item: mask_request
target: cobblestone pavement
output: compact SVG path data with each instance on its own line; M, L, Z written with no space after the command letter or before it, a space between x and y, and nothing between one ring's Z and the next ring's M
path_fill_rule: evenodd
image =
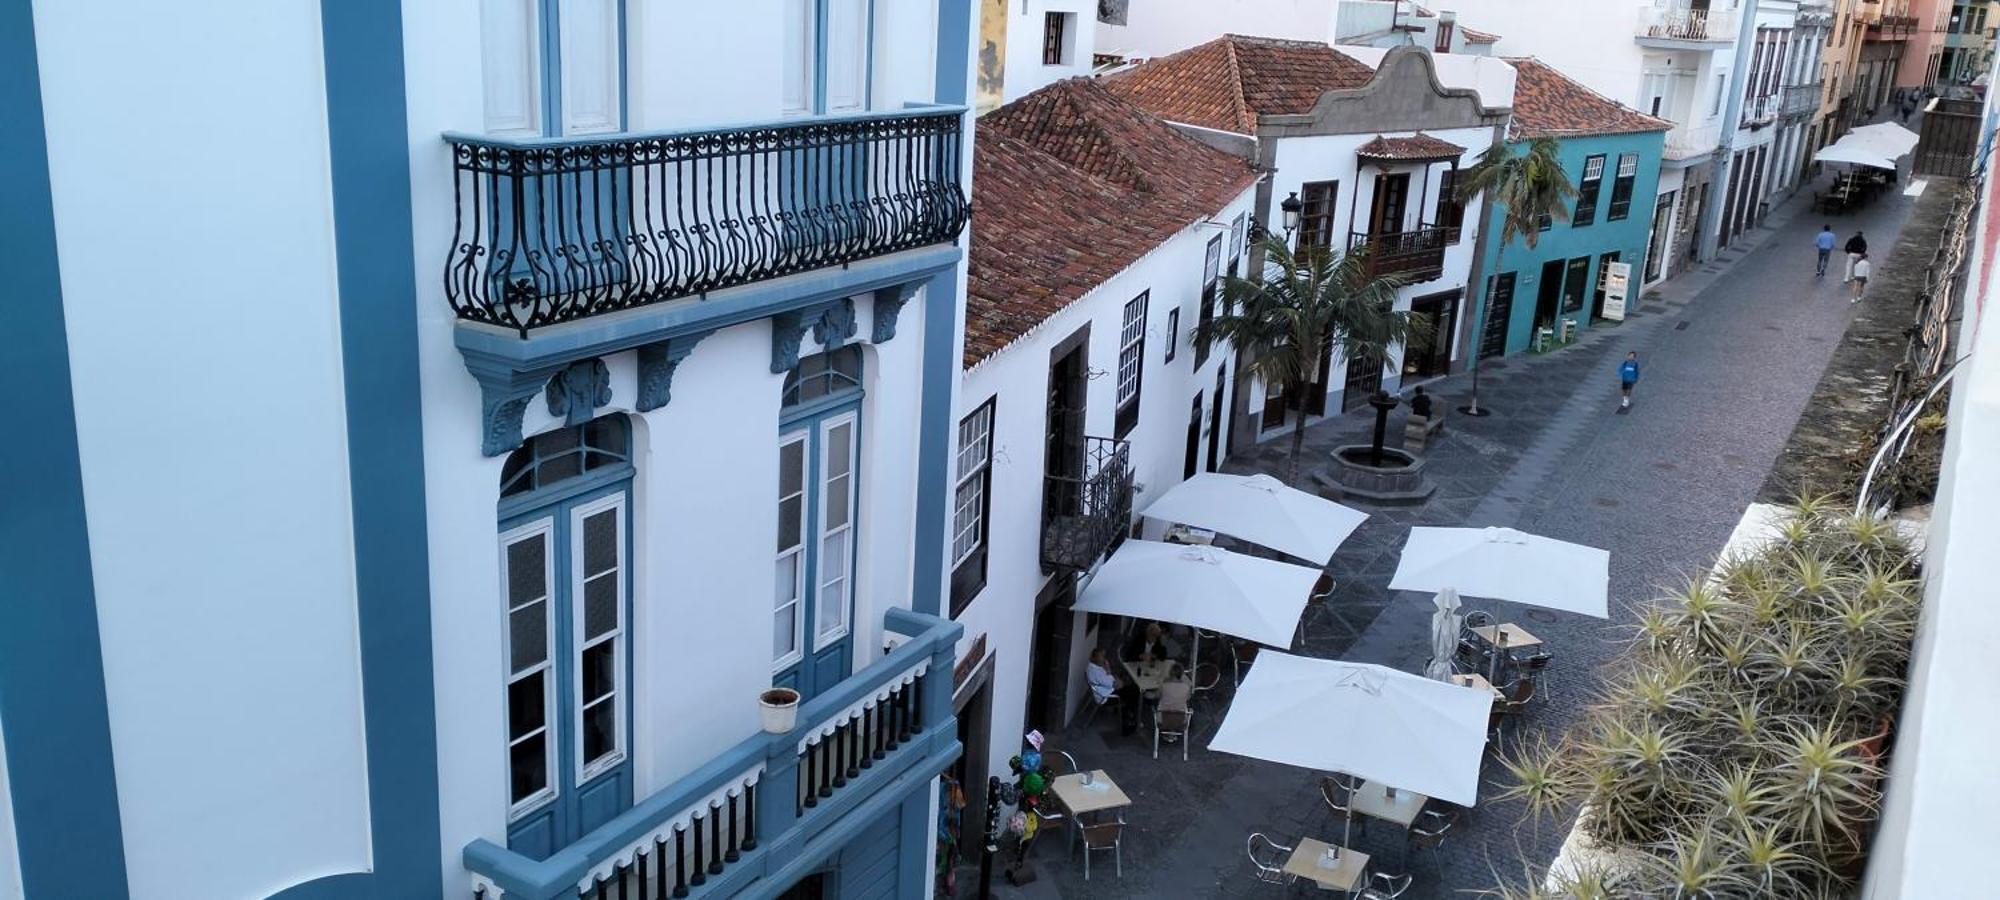
M1501 525L1611 549L1611 621L1473 601L1538 633L1555 652L1543 693L1510 732L1510 740L1537 733L1554 736L1574 719L1639 605L1708 565L1757 493L1855 312L1837 272L1814 278L1812 238L1822 222L1797 197L1716 259L1646 294L1623 324L1591 329L1573 345L1550 353L1490 362L1481 376L1480 401L1495 414L1479 420L1457 413L1472 385L1464 375L1436 382L1429 388L1451 412L1428 457L1438 492L1421 507L1365 507L1373 516L1338 552L1329 566L1341 583L1333 601L1343 622L1318 626L1297 651L1418 670L1427 656L1428 597L1385 588L1410 525ZM1206 750L1230 697L1227 678L1221 688L1199 697L1190 759L1169 745L1155 761L1148 740L1120 737L1109 715L1058 737L1087 768L1105 768L1135 801L1126 813L1122 879L1101 853L1087 882L1062 833L1052 833L1031 854L1041 878L1022 888L1003 887L998 896L1137 897L1271 896L1287 889L1255 881L1244 851L1247 835L1260 830L1288 843L1300 836L1339 836L1316 790L1316 773ZM1458 896L1552 859L1570 821L1529 821L1516 805L1493 802L1460 824L1439 853L1404 859L1402 835L1381 823L1353 840L1387 869L1415 872L1409 900ZM1842 237L1862 227L1875 247L1890 248L1915 202L1893 194L1857 213L1830 219ZM1312 426L1306 440L1308 466L1338 445L1363 441L1370 422L1354 413ZM1617 414L1616 365L1628 350L1639 351L1644 373L1629 414ZM1283 474L1289 441L1280 438L1241 455L1228 468ZM1489 755L1484 771L1489 794L1504 771ZM959 895L976 894L968 876Z

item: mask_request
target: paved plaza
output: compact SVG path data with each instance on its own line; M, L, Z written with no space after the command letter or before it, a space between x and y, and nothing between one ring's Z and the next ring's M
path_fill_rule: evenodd
M1553 649L1554 661L1531 711L1511 724L1508 741L1533 732L1556 736L1588 701L1598 668L1614 653L1639 604L1707 567L1763 484L1855 313L1886 298L1851 305L1838 271L1814 278L1812 237L1826 220L1843 236L1863 228L1882 261L1914 208L1944 203L1939 190L1919 200L1893 194L1856 213L1824 219L1806 210L1806 194L1792 200L1718 258L1646 295L1623 324L1589 330L1577 343L1554 352L1490 362L1481 376L1480 399L1494 414L1478 420L1458 413L1471 389L1466 375L1433 383L1429 389L1452 413L1428 456L1437 491L1423 506L1363 507L1373 516L1336 554L1330 567L1340 585L1333 602L1346 629L1329 622L1315 627L1302 652L1419 671L1428 655L1429 597L1386 590L1407 530L1414 525L1504 526L1610 549L1613 617L1609 622L1475 600L1467 604L1527 625ZM1207 751L1207 744L1230 700L1227 678L1220 689L1198 698L1191 758L1183 762L1177 747L1152 760L1148 733L1121 738L1112 714L1060 736L1061 745L1089 768L1105 768L1135 801L1126 813L1123 878L1114 878L1109 854L1097 857L1089 883L1058 832L1032 853L1041 879L1023 888L1000 886L995 895L1093 897L1271 896L1286 889L1255 881L1244 851L1247 835L1260 830L1287 844L1303 836L1338 839L1337 825L1318 795L1315 772ZM1408 859L1417 880L1405 898L1445 898L1551 860L1571 821L1528 821L1517 804L1485 804L1455 829L1439 854ZM1365 441L1373 413L1367 409L1312 426L1305 443L1309 469L1338 445ZM1235 458L1228 470L1284 475L1289 439L1276 439ZM1403 868L1402 833L1380 823L1353 842L1394 869ZM1639 352L1644 374L1629 414L1617 414L1616 365L1631 350ZM1484 797L1506 773L1488 756ZM975 896L974 870L963 871L959 896ZM1392 442L1400 439L1401 410L1391 416Z

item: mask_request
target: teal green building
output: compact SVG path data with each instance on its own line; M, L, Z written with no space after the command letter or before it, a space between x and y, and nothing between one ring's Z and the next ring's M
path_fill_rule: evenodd
M1556 341L1599 322L1622 317L1607 278L1613 263L1630 264L1625 302L1635 303L1647 265L1665 135L1673 123L1637 112L1595 92L1536 59L1510 59L1518 74L1509 139L1518 153L1528 141L1545 136L1557 139L1563 170L1577 191L1568 221L1548 221L1531 249L1522 236L1500 244L1500 213L1489 206L1486 211L1488 240L1480 271L1485 273L1477 350L1480 359L1517 353L1534 346L1539 329Z

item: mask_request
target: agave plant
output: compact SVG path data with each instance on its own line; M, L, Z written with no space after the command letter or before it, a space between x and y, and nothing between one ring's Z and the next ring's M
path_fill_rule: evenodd
M1644 861L1615 883L1569 870L1546 880L1557 896L1821 898L1849 893L1868 824L1877 813L1888 729L1906 686L1904 676L1920 608L1915 558L1893 527L1848 516L1824 497L1803 500L1760 552L1722 564L1713 577L1693 581L1641 612L1626 655L1578 724L1557 741L1534 736L1502 758L1509 779L1499 797L1522 803L1538 818L1581 805L1580 826L1592 839ZM1549 896L1540 885L1500 894L1511 897Z

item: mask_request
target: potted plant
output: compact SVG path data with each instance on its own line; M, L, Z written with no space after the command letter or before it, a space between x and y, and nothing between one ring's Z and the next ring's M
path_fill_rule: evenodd
M800 696L798 692L789 688L775 687L763 692L759 697L763 730L771 734L785 734L794 730Z

